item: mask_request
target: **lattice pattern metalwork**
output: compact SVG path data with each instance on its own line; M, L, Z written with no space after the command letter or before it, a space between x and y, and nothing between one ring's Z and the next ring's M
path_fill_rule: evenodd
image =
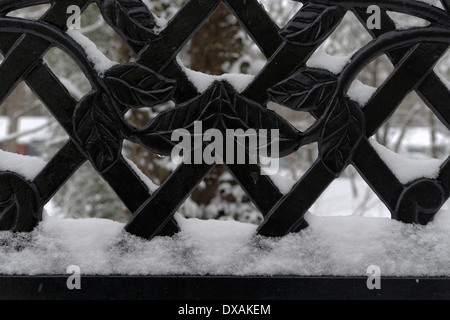
M163 31L155 32L155 18L140 0L0 0L0 49L6 58L0 66L0 103L4 101L20 81L24 80L50 111L71 138L32 182L13 172L0 172L0 230L31 231L41 219L43 207L86 160L90 161L134 215L126 227L127 232L150 239L158 235L174 235L179 229L173 217L176 210L215 166L206 164L180 165L156 192L151 193L120 153L125 139L138 143L154 153L169 155L173 146L169 134L180 127L192 131L194 121L204 121L204 129L279 129L281 134L281 156L287 155L310 143L318 142L320 157L287 195L283 195L269 177L262 175L259 165L225 165L265 218L257 232L267 236L283 236L307 227L304 216L317 199L348 165L353 165L392 213L392 218L408 223L428 224L450 196L450 159L445 162L437 179L420 179L404 186L381 159L368 140L395 111L407 94L414 90L446 127L450 130L450 92L432 69L446 51L450 41L450 1L442 0L443 9L413 0L352 1L324 0L304 1L304 6L285 27L279 28L257 0L189 0ZM250 85L241 94L225 81L217 81L205 92L200 94L177 63L176 58L189 39L217 8L221 1L228 6L269 61ZM65 33L68 6L77 5L83 10L94 1L98 5L105 20L139 56L136 62L117 65L108 70L104 76L99 76L82 47ZM318 47L332 34L348 11L352 11L366 28L367 6L377 4L382 10L382 30L369 30L374 40L359 50L340 74L336 75L325 70L306 67L306 63ZM74 100L61 82L43 61L43 55L53 46L65 51L79 66L91 83L93 90L79 101ZM371 61L385 53L396 68L363 108L346 96L349 86L361 70ZM132 108L151 107L170 100L176 102L176 107L161 114L143 129L136 129L125 121L124 114ZM266 107L267 101L273 101L295 110L310 112L318 121L309 129L302 133L287 121ZM429 21L431 26L398 31L386 11L406 13ZM41 19L34 21L6 16L12 11L29 6L48 3L52 5Z

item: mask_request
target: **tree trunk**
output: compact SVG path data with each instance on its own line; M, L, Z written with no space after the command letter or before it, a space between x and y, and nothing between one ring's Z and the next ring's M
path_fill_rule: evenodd
M242 50L243 44L241 40L237 38L238 33L242 28L227 6L221 3L216 11L210 18L199 30L192 38L189 51L191 63L190 68L205 73L215 75L220 75L224 73L223 66L228 63L232 63L238 59Z

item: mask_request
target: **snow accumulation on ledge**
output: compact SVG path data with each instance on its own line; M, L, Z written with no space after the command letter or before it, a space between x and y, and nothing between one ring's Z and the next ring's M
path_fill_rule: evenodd
M10 232L0 232L0 274L13 275L64 274L70 265L80 266L82 274L99 275L250 275L365 276L367 268L372 265L379 265L383 276L450 276L450 212L439 212L435 221L427 226L408 225L387 219L352 217L331 217L321 218L310 215L306 217L311 227L297 234L292 234L282 238L272 239L255 235L256 226L237 222L189 220L176 216L182 231L173 237L161 237L149 242L126 233L122 224L107 220L95 219L73 220L46 216L40 226L30 234L14 234Z

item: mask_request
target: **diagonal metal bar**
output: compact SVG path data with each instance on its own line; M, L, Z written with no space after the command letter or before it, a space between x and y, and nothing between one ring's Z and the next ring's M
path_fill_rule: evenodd
M268 101L267 89L275 85L285 79L294 71L302 65L305 65L308 60L321 44L320 42L314 45L297 46L284 42L277 51L271 58L258 76L254 81L243 93L246 97L262 104ZM342 15L335 24L336 25L330 27L330 33L337 28L345 14L343 12Z
M352 161L353 165L362 177L385 205L389 209L391 213L395 212L398 200L404 190L404 186L387 166L369 142L369 141L365 139L360 142L354 154ZM377 170L372 170L375 166Z
M64 185L65 183L86 161L85 157L71 141L69 141L53 156L51 160L33 181L39 191L41 199L44 204L48 203L56 193L60 187ZM59 165L62 163L66 164L63 166Z
M224 0L224 1L244 27L249 35L258 46L265 56L269 59L279 48L283 42L279 34L280 29L275 23L261 4L256 0L247 0L246 6L242 6L242 0Z
M261 166L258 164L253 164L250 160L251 157L248 151L245 152L246 165L236 164L238 162L235 156L234 163L225 163L224 166L236 180L262 215L266 217L275 204L281 199L283 195L268 175L263 175ZM231 150L224 150L224 154L223 158L226 159L226 153Z
M125 230L130 233L144 238L151 239L161 233L160 232L173 217L176 211L195 189L200 183L215 166L206 164L196 165L191 165L181 164L167 180L141 208L125 227Z
M163 234L169 229L168 235L176 231L177 227L173 217L176 210L214 166L204 165L181 165L157 191L149 197L149 192L122 156L118 156L117 161L102 175L135 214L126 228L130 232L150 238ZM364 109L367 120L368 136L372 135L393 112L408 93L415 89L442 122L449 127L449 110L445 103L449 98L450 93L432 70L433 66L448 47L425 42L390 52L389 56L396 66L395 70L388 79L379 89ZM336 177L328 171L319 159L288 194L283 196L268 177L258 175L259 166L226 166L266 218L258 230L263 235L279 236L298 230L305 225L304 214ZM320 44L305 46L296 46L283 42L278 33L279 29L256 0L247 0L246 6L236 0L223 0L238 18L269 59L265 68L244 93L247 97L263 104L268 100L266 90L286 77L305 63ZM10 76L0 90L5 97L12 91L18 81L25 79L29 85L46 104L72 138L73 132L71 117L76 104L59 80L42 62L42 57L50 43L36 38L39 34L32 32L15 39L7 39L8 48L3 68ZM174 98L178 101L184 101L197 95L196 91L174 59L185 44L217 7L221 0L189 0L158 38L141 51L140 62L166 76L180 81ZM378 195L393 212L405 188L380 158L367 139L363 139L357 146L357 153L353 155L353 163ZM62 160L72 159L68 168L53 172L60 175L56 184L60 186L85 160L85 152L72 142L68 142L35 180L43 198L50 199L55 191L53 186L45 186L45 176L52 176L52 166ZM432 23L449 28L448 13L416 2L410 6L413 13L419 8L427 9L420 17L433 15ZM32 41L39 44L24 64L13 70L12 56L25 53L24 41ZM316 2L343 4L344 8L360 11L370 2L366 0L337 2L318 0ZM450 159L444 165L439 181L448 191ZM392 0L387 0L387 8L399 8L407 13L409 9ZM391 28L396 28L383 10L382 20ZM14 9L13 1L7 0L0 4L0 9L9 6ZM136 178L139 184L137 191L123 186L136 183ZM49 19L62 20L52 10ZM64 107L58 107L50 101L64 102ZM273 44L261 32L272 35ZM435 94L436 88L443 88L442 93ZM335 24L326 31L332 31L339 23ZM50 92L45 92L45 88L56 88ZM373 165L377 166L379 172L374 172ZM63 0L58 3L70 4ZM448 10L448 4L445 0L444 4ZM179 37L171 38L176 33ZM118 176L125 177L119 181ZM82 59L84 54L77 56Z
M267 12L263 9L259 3L252 1L249 4L252 10L248 8L244 8L234 1L228 1L227 4L240 21L244 24L256 43L263 49L267 56L274 54L282 42L278 34L279 29L268 16ZM258 183L252 183L252 177L247 170L243 170L238 166L231 165L226 167L240 184L261 212L265 216L273 206L282 196L278 189L268 177L259 175L261 170L259 166L254 166L255 172L257 171L257 175ZM261 27L261 23L265 23L264 29L274 36L268 42L266 37L261 37L262 33L256 29ZM141 63L145 63L148 58L143 58L150 49L157 51L151 44L141 56ZM182 20L188 9L184 8L178 14L178 19ZM264 195L263 190L274 190L270 195ZM197 23L203 23L205 17L198 15L199 19ZM206 19L213 12L206 8L204 12L208 12ZM193 34L198 27L195 28L186 33ZM132 225L136 222L132 222L128 228L129 230L133 230ZM168 76L167 68L161 72ZM178 42L178 49L185 43ZM212 4L211 7L215 10L217 6ZM248 23L249 20L254 21L253 25ZM244 19L242 15L248 15ZM264 187L270 187L270 189L264 189ZM154 59L151 63L155 63Z
M304 221L304 217L310 208L330 185L336 178L336 177L329 172L320 160L317 160L309 170L295 185L289 194L285 195L272 209L263 223L259 226L258 231L260 235L272 237L278 237L286 235L292 232L296 232Z
M152 238L154 230L145 227L142 223L155 224L160 223L165 224L167 220L162 217L169 217L173 215L179 207L192 193L195 188L216 165L211 165L204 164L200 165L181 165L178 170L172 173L167 182L164 183L161 189L173 193L176 189L177 197L182 202L177 201L166 207L161 205L161 198L169 196L165 193L155 193L147 202L148 204L144 207L145 211L140 211L136 213L134 219L130 221L126 229L127 231L145 238ZM269 177L261 174L261 168L258 164L245 166L239 165L225 164L226 167L243 189L264 217L268 214L275 204L282 198L282 194ZM190 166L194 169L193 173L190 177L192 188L185 188L180 191L179 182L180 172L187 171ZM307 226L306 222L302 220L301 227Z
M281 193L269 177L261 174L261 167L258 165L249 165L245 166L233 164L226 164L225 166L232 175L241 186L264 217L268 214L273 207L283 196ZM267 190L271 190L271 192L267 192Z
M160 73L169 79L176 79L177 83L176 93L175 91L174 98L175 102L179 103L183 103L194 98L199 94L198 89L194 86L185 73L178 64L176 60L171 61L166 68L160 71Z
M447 11L450 11L450 0L441 0L441 1L443 5Z
M441 172L439 177L438 178L438 179L442 184L446 193L446 198L448 199L450 196L450 157L443 165L441 168Z
M74 134L71 120L73 111L77 103L70 95L60 81L42 61L41 59L37 59L37 63L29 74L25 77L25 81L46 106L70 136ZM53 196L63 183L69 179L81 165L85 162L85 158L77 147L70 141L49 163L35 181L36 185L43 186L42 196L44 202L49 201L49 197ZM130 167L122 157L117 162L115 166L108 171L103 173L103 177L111 186L130 211L134 212L147 200L150 193L148 189L142 181ZM161 231L163 235L170 235L179 230L174 219ZM122 184L118 184L116 178L119 171L124 176L127 183L135 188L124 188ZM4 36L8 41L2 43L2 50L6 52L9 48L5 46L14 42L14 35ZM69 160L67 169L63 169L58 165L60 160ZM49 178L55 178L54 173L58 171L60 175L57 179L49 180ZM59 101L58 105L54 105L54 101ZM52 91L47 89L52 87ZM49 185L48 181L53 181Z
M378 194L381 200L387 204L391 211L395 204L392 198L392 193L397 195L400 193L398 185L400 182L391 173L388 179L390 169L386 170L386 166L383 161L379 162L377 166L385 174L377 175L372 174L366 160L360 152L369 152L372 148L366 145L358 147L364 149L364 151L357 152L353 160L355 166L366 181L373 186L374 191ZM424 79L414 88L419 96L440 120L446 127L450 129L450 111L446 102L450 100L450 93L448 89L432 70ZM426 44L430 51L425 53L423 61L409 62L412 70L425 64L438 60L440 55L446 51L446 46L439 44ZM375 37L391 30L395 30L395 25L385 11L382 11L382 21L384 28L383 30L367 30ZM407 54L416 54L406 48L394 51L386 54L395 65L401 63ZM446 186L450 181L447 172L450 168L448 160L441 170L441 175L438 180L444 185L444 190L449 190ZM361 9L355 9L355 13L362 23L367 16L365 11ZM385 180L384 186L388 185L392 186L392 192L387 192L380 180ZM373 123L372 127L373 131L369 130L368 134L373 134L374 127L379 127L381 123ZM391 102L392 96L386 93L387 101ZM377 155L371 152L372 156L371 158L377 161ZM430 52L435 53L430 62L430 53ZM394 97L399 93L397 92L393 94ZM369 120L371 115L366 115ZM371 103L375 104L372 98ZM450 194L446 194L448 199Z
M27 83L59 122L70 136L74 134L71 119L76 103L59 80L48 68L48 66L41 64L32 71L26 78ZM151 193L146 186L124 159L120 157L114 166L107 171L100 174L116 193L121 200L130 211L134 213L139 209L140 205L146 201ZM72 170L62 170L60 178L54 181L46 187L46 194L54 194L60 187L60 182L64 182L72 176L75 172L84 162L86 158L80 150L73 142L69 142L63 150L48 164L44 170L46 172L53 172L60 162L61 159L69 159ZM175 221L172 219L162 231L162 235L170 235L179 230ZM41 174L35 182L40 185L48 183L49 179L47 175ZM61 104L55 105L53 101L57 101ZM121 176L122 180L118 181L117 176ZM53 88L49 91L47 88Z
M419 86L416 90L417 94L424 102L433 112L440 121L450 130L450 109L445 101L450 101L450 92L447 87L439 78L435 73L431 73Z
M189 0L179 11L175 17L171 20L166 28L162 32L159 37L145 48L140 54L138 62L151 68L159 72L165 69L175 58L192 36L213 13L220 3L220 0ZM170 36L177 33L177 37Z
M4 101L22 80L35 66L38 62L38 59L42 57L51 44L49 43L40 41L37 37L29 35L22 35L19 40L11 50L6 55L3 62L0 66L0 74L2 74L2 80L0 83L0 103L1 105ZM29 43L33 41L37 43L30 48ZM18 62L17 57L22 57L19 64Z
M18 84L36 65L43 56L47 50L51 47L50 43L34 35L28 34L24 34L18 38L14 45L7 53L3 62L0 66L0 74L2 74L2 80L0 83L0 104L3 103L7 96L15 89ZM46 22L61 28L65 28L67 21L67 16L66 12L69 5L78 5L83 11L89 2L88 0L78 0L70 1L64 0L56 3L50 8L45 16L42 20ZM32 42L33 46L28 45ZM19 64L16 62L20 60Z
M169 79L176 79L177 83L177 87L176 91L174 95L174 100L179 103L187 101L195 97L198 93L197 89L194 86L189 80L184 72L178 65L176 59L173 59L164 69L159 72ZM143 47L132 42L127 39L123 39L136 54L142 51ZM152 68L152 65L146 65L147 67ZM115 27L116 31L120 31ZM140 63L144 63L143 59Z
M292 227L299 223L312 205L328 187L335 178L332 174L327 171L319 159L312 167L294 187L290 193L281 199L279 203L274 207L258 230L259 233L266 236L285 235L293 231ZM388 105L383 105L384 115L381 111L380 115L365 115L368 122L368 136L373 135L381 124L391 115L390 111L394 110L408 92L412 90L423 79L424 75L416 72L412 75L407 73L411 78L407 85L399 89L398 96L403 98L396 100L391 97L382 101ZM387 94L392 94L392 83L396 83L398 74L404 76L405 70L409 72L409 66L411 62L418 58L412 49L411 54L408 59L405 59L403 64L397 67L385 84L369 102L368 106ZM368 165L365 158L356 156L354 163L357 169L363 173L363 177L368 180L374 177L367 172ZM395 200L391 198L393 194L400 198L401 192L394 192L389 194L375 190L380 196L383 202L387 204L392 213L393 212ZM393 189L399 191L400 186L397 178L391 174ZM379 163L382 172L391 172L381 160ZM370 151L370 148L365 144L357 147ZM313 183L312 179L319 176L322 178L318 181ZM375 179L373 184L369 181L373 186L381 186ZM310 197L306 199L302 195L308 193ZM312 184L316 184L313 189L309 188ZM380 105L375 102L374 106ZM291 208L297 208L295 211Z
M298 231L305 225L304 216L312 205L328 187L335 178L324 166L321 161L316 161L307 173L299 180L288 194L283 196L275 206L271 210L263 222L258 229L258 233L265 236L281 236L293 232ZM269 88L280 82L306 62L320 45L320 43L309 46L296 46L285 42L268 62L263 70L254 82L247 88L243 94L247 97L261 103L265 103L268 100L267 91L262 88ZM332 27L330 31L335 30L346 13L342 13L341 19ZM314 178L318 176L322 177L319 181ZM304 194L309 194L308 198L304 197Z
M367 123L367 136L373 135L394 112L407 95L423 82L423 81L432 71L434 66L447 49L447 45L443 44L439 45L427 43L422 43L415 46L404 58L394 71L379 89L364 108L364 112Z
M440 49L430 44L420 44L410 50L409 54L395 70L384 84L372 98L364 110L367 121L367 136L373 135L384 122L395 110L407 94L419 85L439 58L441 54L445 53L446 48L441 46L441 50L425 63L421 62L424 51L428 52L430 46L436 50ZM335 178L324 168L322 163L318 161L313 166L295 186L291 192L280 200L278 204L274 207L258 230L260 234L267 236L278 234L285 235L292 232L292 227L299 223L311 206L328 187ZM392 212L395 208L395 201L391 197L395 195L400 198L401 192L389 194L376 191ZM367 173L367 164L364 159L356 157L354 164L364 175L366 179L374 178ZM400 190L401 186L396 177L391 175L394 190ZM318 176L322 177L313 190L307 187L313 184L312 179ZM383 172L390 171L382 161L378 163ZM310 199L304 199L303 194L310 194ZM361 148L370 151L369 147L364 144ZM372 186L379 185L375 180ZM416 66L415 70L411 69L411 65ZM291 208L300 208L295 211ZM421 64L417 66L418 60Z
M435 73L431 72L421 84L415 89L417 93L425 103L435 114L444 125L450 130L450 110L446 101L450 101L450 92ZM379 30L375 29L368 29L366 21L369 17L365 10L356 8L354 12L356 16L369 33L374 37L377 37L387 32L395 30L396 28L395 24L385 11L381 11L381 21L383 29ZM397 65L409 51L410 47L404 49L400 49L386 54L393 64ZM433 47L431 51L432 52L436 51ZM433 45L436 46L443 46L441 45Z
M146 66L151 69L155 70L170 79L176 79L178 83L176 92L174 97L177 102L185 102L195 97L199 93L178 65L176 57L192 36L213 13L220 3L220 0L189 0L178 12L165 29L161 32L160 36L151 43L145 48L139 52L139 56L138 63ZM134 48L137 53L140 48ZM177 37L173 37L172 34L177 34Z
M203 5L203 1L191 0L182 8L162 33L160 38L151 43L145 50L141 52L139 62L151 68L157 69L162 74L169 78L175 79L179 82L175 99L178 101L186 101L195 97L198 92L192 85L178 65L175 58L178 53L201 25L207 20L217 7L220 1L209 1L207 6ZM240 1L231 0L225 2L229 7L249 33L249 34L267 57L272 56L278 49L282 42L278 34L279 29L269 16L262 6L255 0L249 0L248 4L249 8L241 6ZM167 35L181 32L185 36L175 38ZM265 33L269 33L272 37L262 36ZM168 47L175 49L173 50L163 50ZM194 24L192 21L194 14L195 18ZM265 32L260 32L262 27ZM201 10L198 9L200 4Z
M128 188L124 188L122 184L115 179L118 173L127 174L128 182L131 182L135 179L142 184L142 182L125 162L121 157L116 163L116 165L106 172L103 172L103 176L118 194L119 196L132 211L139 209L136 205L143 202L142 199L146 200L148 196L149 192L144 188L136 190L131 190ZM166 230L171 229L173 233L177 227L173 220L169 220L170 223L166 224L159 229L162 233L162 235L167 235L171 233L163 231ZM56 83L60 83L54 75L46 78L52 80ZM72 129L69 122L66 127L69 134L71 134ZM70 119L70 112L69 116L60 114L61 119ZM145 190L145 192L138 193L138 190ZM40 61L39 57L35 61ZM54 110L58 112L62 110ZM145 194L145 198L141 195ZM79 166L74 165L74 168ZM34 66L31 66L32 69Z

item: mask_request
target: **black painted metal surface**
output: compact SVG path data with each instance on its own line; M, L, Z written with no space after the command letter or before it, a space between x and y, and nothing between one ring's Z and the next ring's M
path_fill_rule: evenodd
M383 278L381 282L381 290L368 290L365 278L321 277L216 277L200 276L156 277L105 276L81 277L81 290L69 290L66 285L67 277L59 276L11 277L0 276L0 300L14 299L53 300L77 300L81 299L98 300L227 300L239 301L241 305L250 300L374 300L395 300L399 299L422 300L450 300L450 280L443 278ZM184 304L180 302L179 307L175 304L165 310L167 314L171 313L176 314ZM272 314L276 314L280 311L274 305L271 309Z
M47 107L71 138L33 181L28 181L13 173L0 173L0 230L31 231L41 219L42 208L65 182L86 160L91 162L99 173L111 186L134 216L125 228L131 233L150 239L158 235L173 235L179 229L172 215L214 166L206 164L190 165L182 164L153 195L121 155L124 139L141 144L149 150L162 155L170 155L174 143L170 141L170 133L183 127L192 133L194 121L203 121L203 129L280 129L280 156L286 156L309 143L318 142L320 157L287 195L283 195L268 177L260 174L260 167L255 164L226 166L265 217L258 231L261 235L282 236L308 227L303 216L329 185L350 164L354 166L390 210L393 218L404 222L425 224L431 221L450 195L450 159L445 162L437 179L421 179L404 186L381 159L368 140L394 112L405 96L414 89L446 127L450 129L450 93L432 69L450 44L450 14L445 10L412 0L335 1L321 0L307 1L303 7L285 27L280 29L256 0L222 0L235 15L268 59L266 66L243 93L239 93L225 81L216 81L205 93L199 94L175 60L177 55L189 39L216 9L221 0L189 0L163 31L155 32L156 20L140 0L0 0L0 49L6 58L0 66L0 103L4 101L20 81L24 80ZM65 33L68 6L77 5L83 10L93 2L97 3L105 20L140 57L136 62L113 66L103 77L99 75L79 44ZM382 30L369 30L375 39L359 51L338 76L324 70L305 67L308 59L336 28L347 11L353 11L364 26L368 16L365 9L374 3L380 6L382 14ZM60 81L43 62L42 57L52 47L59 47L75 60L91 83L93 90L79 101L73 99ZM395 70L364 107L350 100L345 93L357 75L371 60L386 53L395 66ZM176 107L161 114L143 129L136 129L126 122L123 115L132 108L151 107L170 100L176 102ZM301 133L287 121L265 106L271 100L294 110L310 112L318 120L310 129ZM401 31L397 30L386 11L402 12L428 20L431 26ZM6 16L12 10L43 3L53 4L38 22ZM449 2L443 1L445 8L449 9Z

